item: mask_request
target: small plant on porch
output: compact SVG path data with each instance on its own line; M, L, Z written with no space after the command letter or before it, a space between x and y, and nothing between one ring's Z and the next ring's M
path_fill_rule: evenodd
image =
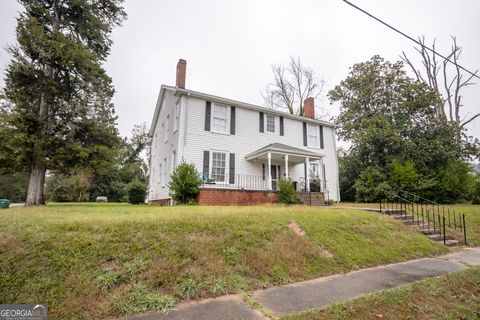
M297 202L296 192L295 188L293 184L290 180L284 179L280 179L279 184L279 189L278 198L279 202L287 204L296 204Z
M182 203L194 203L198 194L200 190L201 181L199 178L199 174L194 165L192 164L188 164L182 161L175 169L171 175L171 180L169 186L173 200Z

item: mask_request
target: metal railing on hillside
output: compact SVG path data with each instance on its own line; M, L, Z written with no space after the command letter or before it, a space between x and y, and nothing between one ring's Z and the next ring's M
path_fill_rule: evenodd
M385 194L384 200L380 201L380 211L390 214L399 215L401 220L408 220L408 223L416 225L424 234L440 235L443 241L445 245L448 240L457 238L461 236L463 244L467 245L467 239L465 215L458 212L435 202L406 191L400 191L404 196L384 190L381 191Z

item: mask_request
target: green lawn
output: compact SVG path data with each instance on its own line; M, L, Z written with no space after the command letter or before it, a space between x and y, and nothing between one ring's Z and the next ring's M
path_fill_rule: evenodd
M360 319L368 320L389 319L456 319L480 319L480 266L470 269L432 279L425 280L417 283L368 295L352 301L334 305L328 309L303 313L286 317L285 320L337 320Z
M0 302L5 303L48 303L51 319L92 319L164 309L182 301L257 289L382 264L442 253L448 250L389 217L375 213L356 210L324 208L269 206L218 207L182 206L175 207L135 206L123 204L55 204L39 208L13 208L0 211ZM286 226L293 220L307 233L304 237L297 235ZM326 249L334 256L329 258Z

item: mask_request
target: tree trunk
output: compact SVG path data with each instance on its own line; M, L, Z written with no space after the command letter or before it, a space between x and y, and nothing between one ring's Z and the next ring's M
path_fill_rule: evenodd
M34 163L31 170L29 183L27 196L25 206L33 205L45 205L44 196L44 187L46 170L46 166L40 161L40 163ZM34 160L37 161L37 159Z
M34 205L45 205L44 196L44 188L46 169L44 146L44 141L48 130L49 112L49 104L48 104L44 93L42 93L39 104L38 125L36 135L36 140L33 147L33 156L30 177L26 201L25 206Z

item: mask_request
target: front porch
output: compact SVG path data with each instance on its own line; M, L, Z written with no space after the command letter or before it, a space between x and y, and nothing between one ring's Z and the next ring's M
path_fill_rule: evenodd
M277 202L278 183L280 179L290 179L298 193L297 197L300 203L312 205L322 205L328 201L328 193L324 179L320 179L319 168L322 162L324 155L278 143L272 143L247 155L240 165L241 170L257 174L236 173L231 168L220 175L220 179L213 179L204 174L198 203L203 204L246 204L269 203ZM316 171L311 169L316 167ZM215 177L219 177L218 173Z

